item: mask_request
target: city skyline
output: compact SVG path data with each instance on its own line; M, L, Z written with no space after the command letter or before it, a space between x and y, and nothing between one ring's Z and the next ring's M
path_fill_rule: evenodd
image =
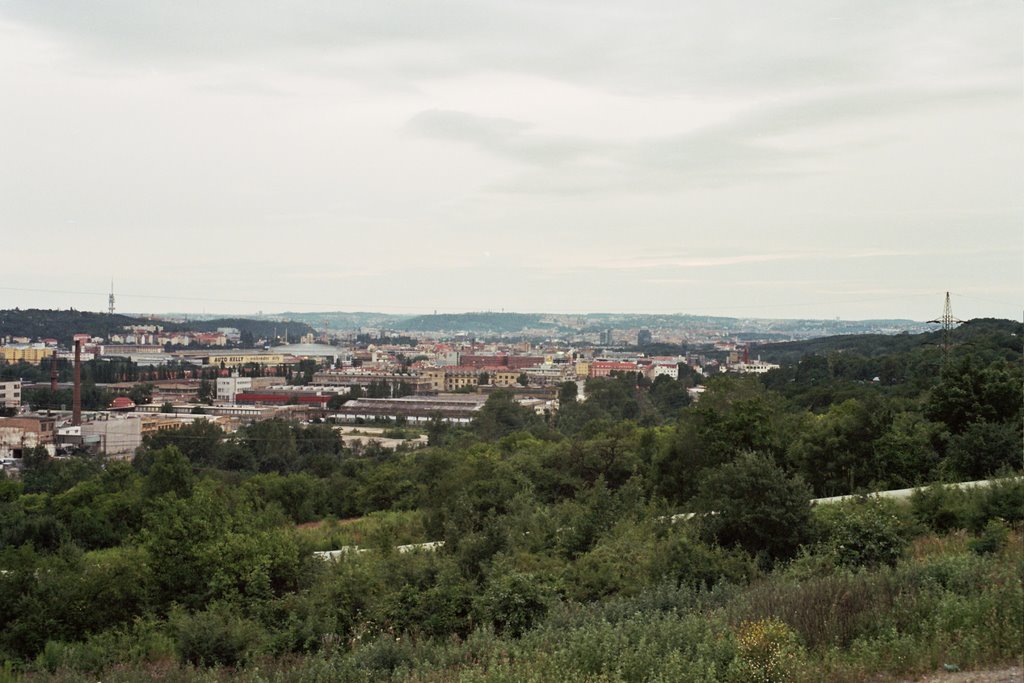
M169 2L43 3L9 0L0 4L0 150L0 231L4 236L0 307L104 309L112 276L119 312L375 311L407 314L467 311L681 313L767 318L930 319L941 314L942 294L951 290L956 316L1020 318L1024 294L1024 203L1018 190L1023 126L1021 4L784 2L770 7L728 2L711 7L677 3L508 5L492 2L352 6L226 2L202 9Z

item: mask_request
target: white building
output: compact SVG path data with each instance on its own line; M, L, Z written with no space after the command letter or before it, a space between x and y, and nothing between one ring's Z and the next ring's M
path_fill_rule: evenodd
M781 367L777 364L765 362L759 358L756 360L734 364L729 366L729 371L752 374L762 374L766 373L770 370Z
M678 379L679 368L677 363L656 362L650 365L646 375L653 380L660 376L667 376L674 380Z
M253 385L252 377L241 377L236 374L229 377L216 378L216 399L220 401L225 401L234 403L238 394L252 389Z
M0 382L0 407L9 408L19 408L21 404L21 393L22 385L20 381L8 381L6 382Z
M109 456L116 457L130 457L142 443L141 418L137 416L116 416L100 414L99 418L91 421L85 422L80 427L83 446L94 449Z

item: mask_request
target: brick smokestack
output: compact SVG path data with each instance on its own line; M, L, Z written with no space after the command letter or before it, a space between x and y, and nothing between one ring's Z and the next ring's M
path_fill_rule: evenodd
M58 379L58 364L57 349L55 348L52 355L50 373L50 380L51 400L55 400L55 395L57 391Z
M75 340L74 376L73 393L73 408L72 425L77 426L81 425L81 340Z

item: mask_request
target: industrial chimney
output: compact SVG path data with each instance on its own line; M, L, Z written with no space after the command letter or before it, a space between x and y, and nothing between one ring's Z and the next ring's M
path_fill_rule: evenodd
M58 360L57 349L55 348L52 355L50 373L50 380L51 400L54 402L58 386Z
M73 386L73 407L72 426L81 426L81 340L75 340L75 348Z

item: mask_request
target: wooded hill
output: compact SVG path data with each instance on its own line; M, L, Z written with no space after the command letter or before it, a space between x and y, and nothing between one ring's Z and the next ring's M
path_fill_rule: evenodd
M941 349L944 342L943 333L937 324L935 331L917 334L884 335L880 334L858 334L830 336L807 340L751 345L751 353L758 355L764 360L777 363L795 363L808 354L825 355L836 353L848 353L873 358L889 354L900 354L931 349ZM1024 324L1017 321L989 318L977 318L951 329L950 340L952 347L974 347L985 350L990 353L1004 351L1008 354L1020 354L1024 343Z
M313 328L302 322L281 322L240 318L223 318L180 323L134 317L118 314L109 314L74 310L28 309L0 310L0 336L21 336L33 339L53 338L62 343L69 343L72 336L80 333L107 338L112 334L122 332L125 326L161 325L165 331L195 331L208 332L223 327L231 327L250 334L255 338L268 338L276 332L283 337L286 328L289 335L294 338L312 332Z

